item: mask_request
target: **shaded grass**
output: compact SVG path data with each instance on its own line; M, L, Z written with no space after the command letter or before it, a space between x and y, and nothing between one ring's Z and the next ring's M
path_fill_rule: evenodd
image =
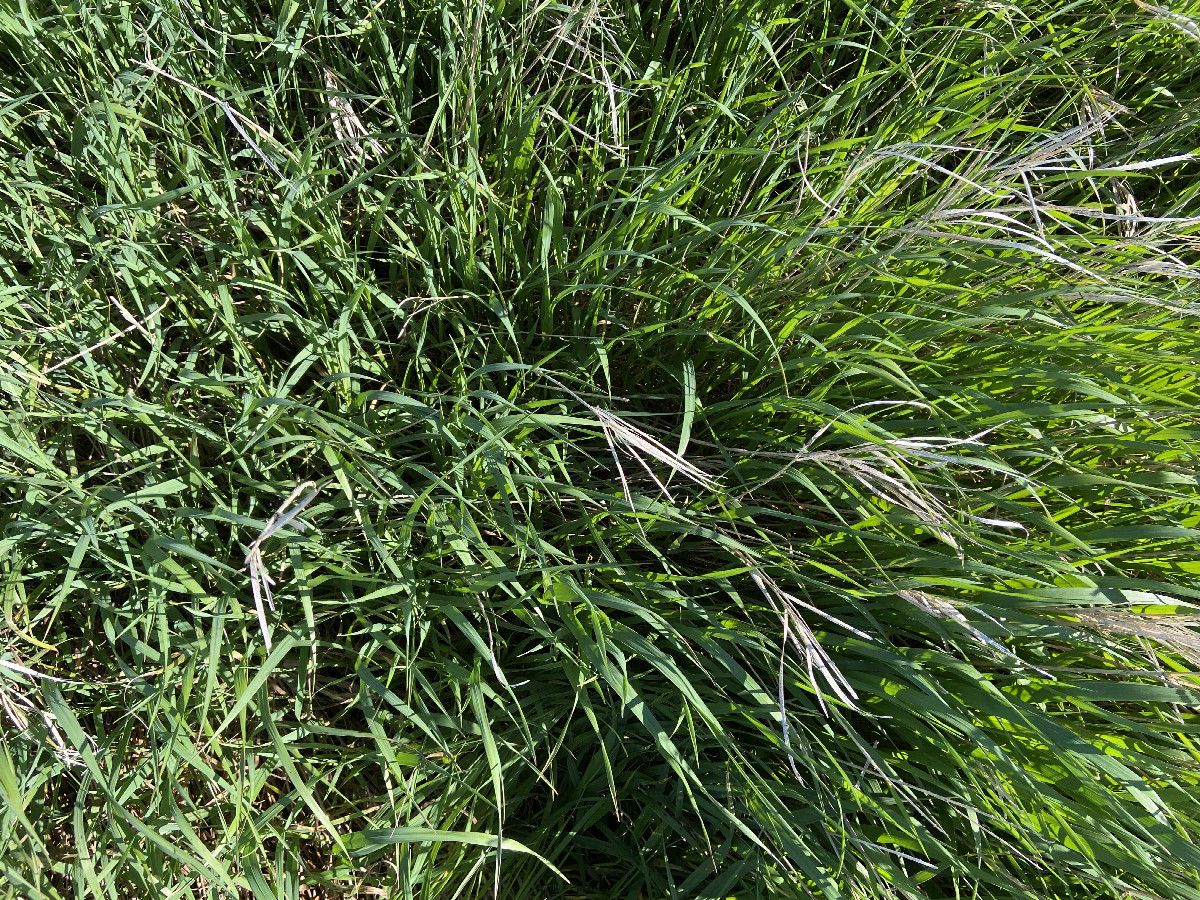
M1183 618L1196 604L1197 212L1195 6L906 3L880 9L830 3L236 5L221 3L10 8L0 12L0 274L3 635L0 855L10 896L707 897L1198 897L1194 637ZM242 561L256 547L276 589L268 652ZM291 526L255 542L286 498L307 481L322 488Z

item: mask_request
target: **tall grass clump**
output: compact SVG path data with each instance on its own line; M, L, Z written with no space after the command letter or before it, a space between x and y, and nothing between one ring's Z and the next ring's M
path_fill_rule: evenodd
M1200 418L1200 2L1071 2L600 0L561 2L170 0L58 4L24 0L0 5L0 889L12 898L883 898L1200 898L1200 633Z

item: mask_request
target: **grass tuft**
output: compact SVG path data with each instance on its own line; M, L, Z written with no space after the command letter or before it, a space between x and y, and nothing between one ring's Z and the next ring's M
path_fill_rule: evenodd
M1197 609L1200 176L1200 5L1194 2L778 3L771 0L265 3L5 3L0 21L0 896L30 898L756 898L1200 898Z

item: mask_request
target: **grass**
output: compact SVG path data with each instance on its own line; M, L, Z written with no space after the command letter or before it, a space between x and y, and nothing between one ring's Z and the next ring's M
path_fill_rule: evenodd
M4 897L788 898L1200 898L1200 838L1198 482L1200 3L779 3L762 0L315 3L205 0L57 5L25 0L0 7L0 862Z

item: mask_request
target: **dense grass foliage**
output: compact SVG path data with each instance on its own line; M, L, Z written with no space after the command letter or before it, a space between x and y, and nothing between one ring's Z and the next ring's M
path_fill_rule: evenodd
M788 898L1200 898L1199 636L1188 628L1200 600L1198 453L1200 4L1111 2L774 2L770 0L511 2L198 0L60 5L0 3L0 866L7 897Z

